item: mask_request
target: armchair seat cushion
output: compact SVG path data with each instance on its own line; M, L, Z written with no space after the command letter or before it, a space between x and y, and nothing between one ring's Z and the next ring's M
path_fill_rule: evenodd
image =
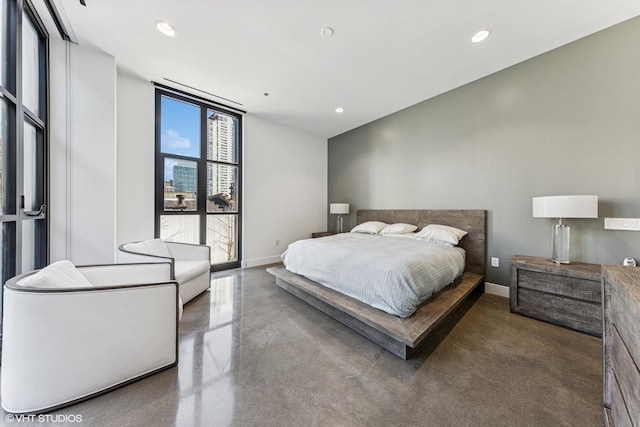
M185 304L203 292L210 288L210 274L211 262L209 246L177 242L165 241L158 239L145 240L147 241L127 243L120 245L117 252L117 263L154 262L170 262L172 267L172 278L178 282L179 286L180 297Z
M190 261L181 260L181 261L175 263L175 280L179 283L185 283L189 281L210 270L210 265L209 261L204 261L200 260Z

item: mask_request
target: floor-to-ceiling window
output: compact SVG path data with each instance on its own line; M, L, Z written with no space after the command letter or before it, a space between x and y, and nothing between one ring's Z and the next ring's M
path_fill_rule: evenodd
M37 15L29 2L20 0L0 0L0 225L0 274L3 282L16 274L42 267L47 264L48 250L47 211L47 52L47 35Z
M2 252L1 273L3 282L15 274L44 266L47 262L47 242L46 179L47 151L46 142L47 96L46 80L46 34L29 4L14 0L0 0L1 17L0 44L0 53L2 60L0 75L0 178L0 221L2 225L2 237L0 243Z
M239 249L241 225L240 213L241 145L242 114L208 102L202 99L157 88L156 94L156 236L164 240L207 245L211 247L211 263L214 270L236 267L240 266Z

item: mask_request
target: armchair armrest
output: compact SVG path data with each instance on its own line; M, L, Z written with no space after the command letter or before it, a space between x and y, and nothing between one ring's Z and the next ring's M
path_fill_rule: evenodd
M205 245L200 245L183 243L171 242L165 242L172 256L177 260L210 260L210 247Z
M116 255L116 263L154 263L173 262L173 258L147 254L132 251L125 248L125 244L119 246Z

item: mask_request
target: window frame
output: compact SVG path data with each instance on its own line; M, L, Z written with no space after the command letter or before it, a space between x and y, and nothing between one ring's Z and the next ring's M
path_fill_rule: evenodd
M0 171L5 188L1 190L4 205L0 211L0 246L1 254L0 275L3 281L28 270L41 268L48 264L50 255L50 220L47 208L50 196L49 161L50 119L49 34L35 7L29 0L5 0L7 15L6 27L2 28L3 53L7 61L7 86L0 80L0 101L7 106L7 140L2 148L2 168L7 167L8 171ZM38 112L31 111L25 104L23 81L24 60L23 51L23 30L25 19L29 20L37 36L37 69L34 75L38 90L36 102ZM27 150L34 158L33 180L32 198L35 205L25 206L25 129L27 125L33 127L35 134L33 150ZM30 243L25 244L27 237Z
M161 217L174 215L191 216L199 216L199 244L207 245L207 221L209 216L233 215L237 217L236 228L236 247L237 255L235 261L211 264L211 271L218 271L240 267L242 262L241 256L242 242L242 188L243 164L242 160L243 122L244 111L235 109L222 104L169 87L155 83L155 159L154 236L159 239L161 232ZM161 110L162 96L178 101L198 106L200 110L200 154L198 158L176 154L162 152L161 139L162 114ZM164 205L164 165L167 158L197 163L197 194L205 197L197 197L197 206L195 211L166 211ZM237 122L237 163L209 160L207 154L207 114L210 109L235 118ZM207 212L207 172L209 164L224 165L232 166L237 168L236 192L237 196L235 211Z
M9 73L7 88L0 83L0 102L7 102L9 109L9 141L6 145L10 152L1 154L8 157L5 161L11 172L11 176L6 178L12 179L10 193L3 195L12 197L10 204L10 212L0 212L0 225L3 229L6 224L16 224L12 232L13 238L9 247L13 255L11 267L8 271L1 271L4 280L23 272L23 221L33 221L36 228L37 241L33 242L35 251L33 263L35 268L40 268L46 265L49 259L49 217L46 207L49 203L49 110L48 106L49 96L49 35L36 10L29 0L5 0L8 8L7 37L3 49L10 45L12 49L7 53L9 65L7 69ZM38 35L38 59L37 82L38 86L38 115L25 106L23 100L23 58L22 51L23 45L22 34L24 23L24 14L29 19ZM37 213L24 206L24 164L25 124L32 125L36 132L36 149L38 162L34 179L37 184L37 192L33 195L45 208ZM0 230L4 242L6 236L4 230Z

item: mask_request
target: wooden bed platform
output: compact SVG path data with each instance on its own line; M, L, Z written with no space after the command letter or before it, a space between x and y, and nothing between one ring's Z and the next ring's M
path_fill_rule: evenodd
M417 225L420 229L429 223L449 225L468 231L468 235L461 240L460 245L466 252L466 270L462 277L420 305L414 314L406 318L397 317L371 307L355 299L323 286L302 276L290 272L284 267L271 267L266 270L276 277L276 284L316 308L371 340L399 357L406 359L420 346L433 330L471 294L473 290L484 282L486 212L482 210L359 210L357 214L357 223L375 220L390 223L404 222Z

